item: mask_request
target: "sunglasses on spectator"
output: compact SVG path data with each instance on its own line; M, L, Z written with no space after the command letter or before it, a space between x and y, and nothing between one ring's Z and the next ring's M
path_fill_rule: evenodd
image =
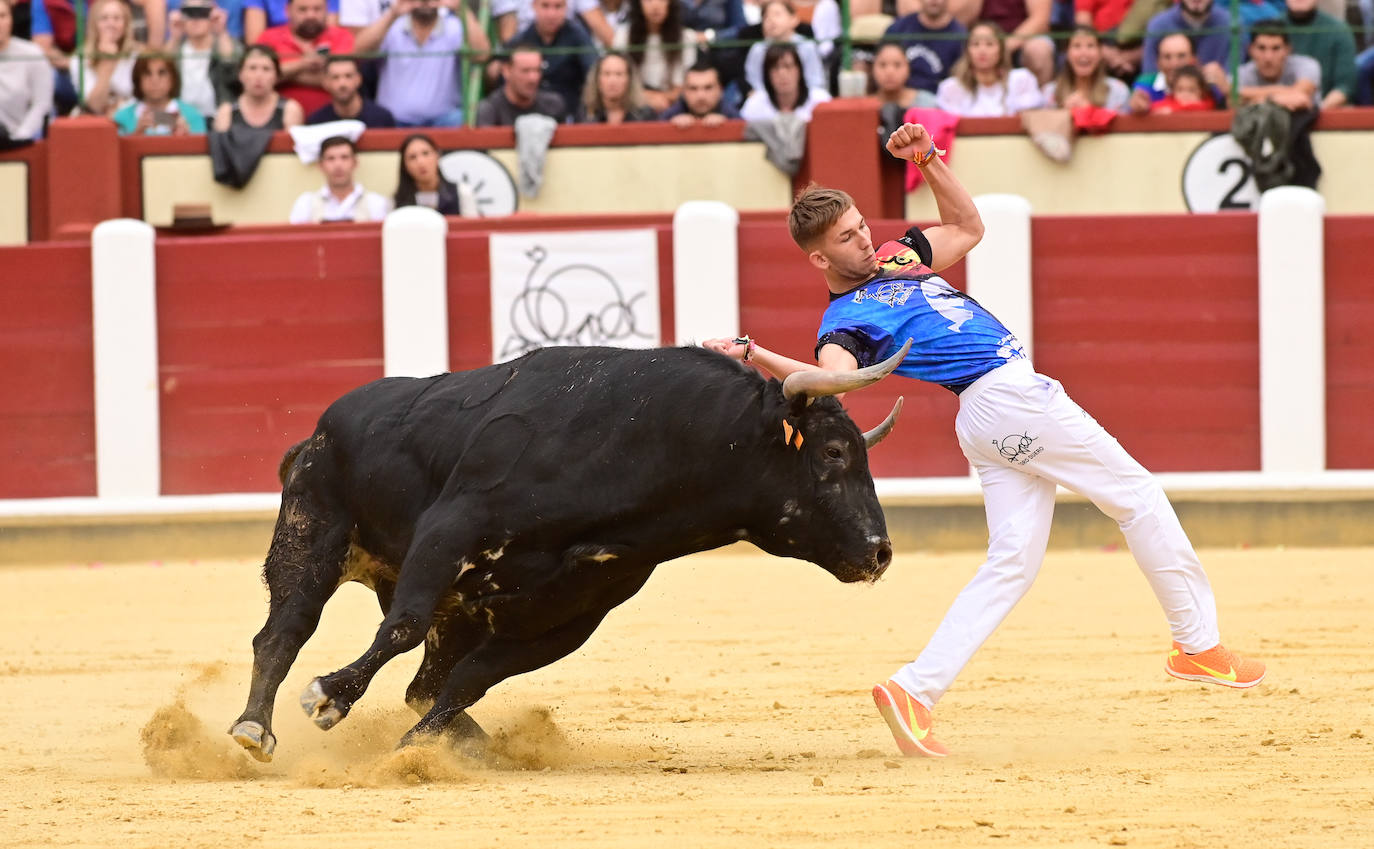
M207 5L195 5L197 6L186 5L181 8L182 15L189 19L208 19L212 13L212 7Z

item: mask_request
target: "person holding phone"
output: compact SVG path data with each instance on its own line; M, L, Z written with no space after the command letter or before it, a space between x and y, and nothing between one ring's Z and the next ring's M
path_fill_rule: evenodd
M206 132L206 124L202 113L194 106L180 99L181 78L173 57L166 54L146 52L139 55L135 61L132 74L134 100L117 111L113 117L121 135L175 135L202 134Z
M331 102L330 94L323 88L325 60L331 53L345 54L353 52L355 40L350 30L328 23L329 12L326 0L288 0L286 7L287 24L266 29L255 42L275 48L281 63L280 94L299 103L307 115Z
M181 99L194 106L204 115L213 115L219 103L232 100L239 46L230 33L225 9L212 0L182 0L180 7L170 13L168 51L177 57L181 80Z

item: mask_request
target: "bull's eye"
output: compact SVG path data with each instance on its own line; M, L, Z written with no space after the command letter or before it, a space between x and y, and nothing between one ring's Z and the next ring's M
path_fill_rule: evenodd
M842 460L844 457L844 452L840 447L833 445L828 445L825 450L825 454L828 459L835 460Z

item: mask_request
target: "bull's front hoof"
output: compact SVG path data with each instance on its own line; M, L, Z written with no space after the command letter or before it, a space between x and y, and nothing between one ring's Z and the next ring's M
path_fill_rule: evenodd
M231 737L253 757L260 762L270 762L276 745L276 739L274 735L267 731L261 723L246 720L236 723L230 731Z
M335 701L324 692L320 679L313 680L300 697L300 704L304 712L321 730L329 730L344 718L347 713Z

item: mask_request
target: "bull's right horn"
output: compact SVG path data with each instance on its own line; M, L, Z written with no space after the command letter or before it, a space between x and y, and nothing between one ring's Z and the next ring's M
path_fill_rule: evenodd
M863 433L866 448L870 450L891 433L902 408L904 400L904 396L899 396L896 401L892 410L885 420L876 427Z
M910 350L913 340L908 339L899 351L880 363L853 371L836 371L821 369L794 372L785 379L782 386L784 397L788 400L804 395L809 398L814 398L845 393L863 388L879 381L897 368Z

